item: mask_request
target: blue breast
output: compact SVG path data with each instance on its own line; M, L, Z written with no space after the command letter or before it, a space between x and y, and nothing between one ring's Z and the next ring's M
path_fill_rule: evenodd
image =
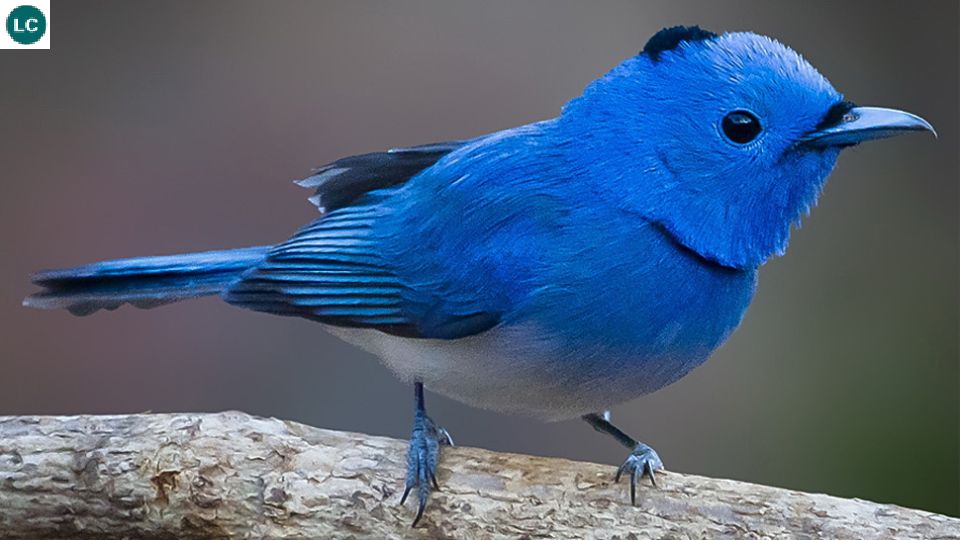
M581 227L576 235L568 235L566 248L560 251L547 268L546 286L537 290L511 316L507 323L519 324L533 322L542 329L551 343L562 343L554 369L563 370L572 380L591 381L599 386L614 388L613 380L629 381L637 395L652 392L677 380L702 363L721 345L742 320L756 288L756 270L735 270L707 261L681 245L659 226L630 215L615 214L614 220L590 222L593 229L589 234Z

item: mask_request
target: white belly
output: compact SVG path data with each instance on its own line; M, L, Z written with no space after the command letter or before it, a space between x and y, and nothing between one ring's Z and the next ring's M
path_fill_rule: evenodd
M606 409L654 390L679 377L669 376L670 381L663 380L674 361L644 359L642 369L622 367L631 365L621 361L611 363L622 368L615 370L579 370L577 359L559 352L560 348L537 337L532 329L521 326L495 328L478 335L456 340L415 339L393 336L374 330L324 326L328 331L346 341L376 355L405 382L421 381L426 388L450 398L478 408L537 417L546 420L563 420Z

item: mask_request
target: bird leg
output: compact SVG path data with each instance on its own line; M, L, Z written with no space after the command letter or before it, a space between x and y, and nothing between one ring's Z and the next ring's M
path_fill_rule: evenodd
M636 482L645 475L649 476L652 484L656 486L654 470L664 468L660 458L654 449L632 438L609 422L609 410L602 413L593 413L585 415L581 418L598 431L609 435L633 451L617 470L615 481L618 482L622 474L627 473L630 478L631 503L635 505L636 501Z
M417 514L412 524L414 528L422 516L432 488L439 489L435 475L439 454L439 446L444 445L453 446L453 442L448 432L435 424L433 420L426 414L424 403L423 385L418 380L415 384L415 419L408 452L406 486L400 504L404 504L411 490L416 486L419 505Z

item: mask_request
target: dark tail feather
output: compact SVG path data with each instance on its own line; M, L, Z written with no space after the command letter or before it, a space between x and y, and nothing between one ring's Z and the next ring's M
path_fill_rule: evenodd
M77 267L36 272L31 281L45 289L23 300L25 306L47 309L63 308L75 315L88 315L100 309L113 310L126 303L142 308L150 308L184 299L217 294L239 277L242 272L263 260L271 246L261 246L248 248L191 254L135 258L107 261Z

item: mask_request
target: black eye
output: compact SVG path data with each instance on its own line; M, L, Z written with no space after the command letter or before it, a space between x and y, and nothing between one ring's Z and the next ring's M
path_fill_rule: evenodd
M727 138L736 143L741 144L745 144L755 139L762 129L759 120L752 113L740 110L729 113L722 121L722 129Z

